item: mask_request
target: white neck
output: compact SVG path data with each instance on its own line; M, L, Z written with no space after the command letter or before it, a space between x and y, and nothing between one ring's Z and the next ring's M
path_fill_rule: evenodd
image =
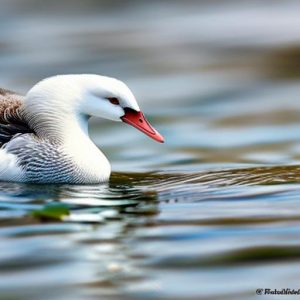
M46 111L40 110L38 114L29 112L25 108L23 111L24 115L35 132L38 137L49 142L59 149L60 152L70 158L78 167L81 173L85 174L89 177L91 182L97 182L106 180L110 177L111 168L109 162L105 156L95 144L91 140L88 133L88 116L81 114L75 114L65 113L62 111L56 112L53 106Z
M74 159L79 167L95 177L99 176L103 179L107 179L109 177L111 169L109 162L105 156L95 144L93 143L88 134L88 119L85 115L80 118L77 118L78 121L73 123L68 123L61 131L61 137L63 141L62 147L66 153Z

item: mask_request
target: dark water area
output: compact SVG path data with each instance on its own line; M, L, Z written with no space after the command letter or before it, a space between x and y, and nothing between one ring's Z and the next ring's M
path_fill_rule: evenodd
M300 276L300 63L300 1L70 1L2 0L0 14L0 86L25 93L36 82L51 75L74 73L94 73L117 77L129 85L149 120L165 137L166 143L162 145L154 142L129 126L102 120L91 120L90 135L112 163L113 173L109 183L89 186L51 185L45 186L0 182L0 299L221 299L288 299L294 296L255 295L257 289L298 289Z

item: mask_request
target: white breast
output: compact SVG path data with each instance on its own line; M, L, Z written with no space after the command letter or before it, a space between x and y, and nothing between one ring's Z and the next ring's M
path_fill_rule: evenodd
M17 156L13 154L7 152L5 148L4 149L0 149L0 179L4 181L19 181L19 182L24 180L24 173L22 169L19 165L17 160Z
M63 146L63 150L69 158L70 156L76 166L78 166L79 171L90 183L95 182L103 182L108 180L110 176L111 172L111 167L109 162L105 155L96 146L90 139L89 136L81 135L76 137L71 137L67 140L65 142Z

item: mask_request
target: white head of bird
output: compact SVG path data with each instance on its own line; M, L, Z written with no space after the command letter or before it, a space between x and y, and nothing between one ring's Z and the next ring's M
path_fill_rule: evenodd
M38 83L27 93L24 104L24 113L27 120L36 131L40 135L59 139L60 135L68 134L78 126L87 134L87 120L92 116L103 118L115 121L122 121L135 127L153 139L159 142L164 142L163 138L149 123L141 111L133 94L124 82L113 78L91 74L80 74L76 75L61 75L47 78Z

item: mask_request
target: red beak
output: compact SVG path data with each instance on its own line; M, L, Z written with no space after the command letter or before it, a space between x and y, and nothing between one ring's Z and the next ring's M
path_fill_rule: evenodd
M128 108L124 108L125 114L121 118L122 121L133 126L134 127L138 129L153 139L159 142L163 143L164 139L162 135L155 130L149 123L146 119L142 112L138 112L132 109Z

